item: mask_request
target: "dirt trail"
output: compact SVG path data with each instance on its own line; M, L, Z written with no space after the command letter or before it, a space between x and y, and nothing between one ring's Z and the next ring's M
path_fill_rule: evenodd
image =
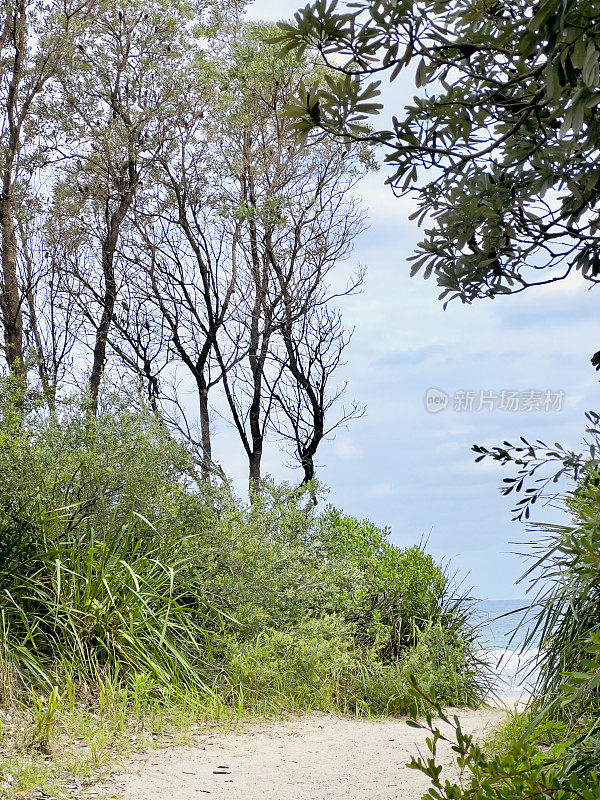
M109 784L102 787L100 792L127 800L314 800L419 800L428 786L427 778L404 765L419 747L424 752L425 733L406 726L406 720L364 721L317 713L281 722L245 725L229 733L211 733L199 738L197 746L157 750L130 762L124 772L115 774ZM464 729L483 738L503 722L504 712L497 709L458 712ZM442 762L446 765L453 763L449 747L443 747Z

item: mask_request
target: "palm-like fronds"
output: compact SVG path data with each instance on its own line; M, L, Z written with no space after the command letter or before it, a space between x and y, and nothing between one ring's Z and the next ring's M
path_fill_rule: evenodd
M583 675L582 671L591 665L590 656L594 638L600 631L600 507L591 496L583 506L579 502L574 523L570 526L538 524L531 527L545 536L535 547L541 552L526 574L535 576L534 587L538 588L534 595L529 613L529 625L523 649L540 648L536 665L539 669L535 695L565 715L579 715L584 701L586 713L592 711L592 696L579 692L577 698L569 690L573 675Z
M210 631L219 625L220 613L205 596L198 572L190 557L171 557L167 564L160 550L147 535L147 522L133 514L129 522L98 533L89 522L77 528L77 535L66 539L61 525L41 520L36 552L30 547L26 557L0 570L1 657L7 666L25 685L42 682L50 686L60 680L57 670L67 652L72 672L82 681L89 682L104 670L118 667L122 673L148 673L162 686L174 683L206 689L202 676L206 655L210 645ZM5 525L1 542L8 550L10 532Z

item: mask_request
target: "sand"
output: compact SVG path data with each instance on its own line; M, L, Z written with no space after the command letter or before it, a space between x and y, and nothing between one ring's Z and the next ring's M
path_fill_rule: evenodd
M428 779L417 771L406 767L406 762L420 749L425 754L425 732L410 728L404 718L373 721L358 720L329 714L312 713L282 722L245 724L228 733L213 732L199 737L197 746L154 750L129 762L123 771L114 774L107 785L94 788L93 793L131 800L308 800L419 800L429 785ZM458 712L464 730L482 739L502 723L506 712L496 708ZM441 748L441 761L449 772L455 775L450 748L446 745Z

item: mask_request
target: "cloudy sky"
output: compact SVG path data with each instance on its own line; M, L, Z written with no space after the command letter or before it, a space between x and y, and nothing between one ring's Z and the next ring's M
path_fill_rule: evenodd
M490 463L474 464L472 443L495 444L523 435L577 447L581 444L585 410L600 407L598 378L588 359L600 345L600 319L597 311L598 295L576 280L468 307L452 303L445 312L437 299L436 283L410 277L407 261L419 236L419 229L409 220L410 202L396 199L384 184L385 171L367 176L359 190L369 217L369 228L359 239L352 260L367 267L367 281L362 293L344 302L345 325L355 330L344 378L348 380L348 395L368 407L365 416L324 446L320 455L321 477L330 488L329 500L350 514L391 528L391 540L402 547L426 538L429 551L445 561L481 599L521 598L525 591L514 583L526 564L512 552L530 537L524 526L511 522L510 501L498 493L503 471ZM453 410L454 393L472 391L476 410L482 391L499 395L503 391L565 392L561 411ZM247 15L252 18L277 19L290 16L299 4L291 0L255 0ZM426 412L424 398L428 387L438 387L450 396L448 408L436 414ZM384 117L401 111L404 90L410 97L413 87L405 85L386 91ZM244 463L231 449L226 467L243 485ZM273 452L265 467L279 478L286 474ZM352 270L350 262L339 269ZM551 515L540 508L540 517Z

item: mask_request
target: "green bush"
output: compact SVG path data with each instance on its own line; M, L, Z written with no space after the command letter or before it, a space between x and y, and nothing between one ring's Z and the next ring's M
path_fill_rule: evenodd
M437 564L417 545L402 551L388 542L388 531L379 529L368 521L359 522L330 506L319 519L315 540L310 542L319 558L325 561L340 561L347 564L347 573L352 579L336 596L336 600L353 619L359 644L366 648L376 648L384 660L397 658L407 646L414 644L418 632L440 616L447 588L447 579Z
M584 771L573 769L569 762L571 745L564 742L559 752L545 752L528 736L515 736L499 750L489 752L474 741L473 737L463 732L458 717L450 719L438 704L432 703L432 707L438 717L450 727L451 735L443 734L429 712L424 721L412 720L412 725L429 733L426 744L429 752L411 760L409 766L422 772L431 780L431 787L422 800L510 800L527 800L534 797L543 800L596 800L600 795L600 773L597 766L598 761L590 762ZM447 779L438 758L438 745L442 741L450 742L462 775L459 781Z
M232 636L228 640L224 692L231 691L234 697L243 697L246 707L270 707L297 710L319 709L325 711L340 707L343 701L344 688L348 677L357 667L350 629L337 617L324 617L320 619L309 619L287 632L272 629L266 630L250 642L241 642Z
M49 688L79 684L98 694L106 681L120 680L128 693L139 675L147 675L155 694L170 696L174 687L208 693L233 706L249 709L338 709L362 714L406 712L409 703L405 671L415 668L434 696L456 704L477 702L486 689L465 604L449 602L450 589L444 573L419 546L401 550L389 543L387 533L367 521L359 522L328 506L322 513L291 488L265 482L250 506L238 501L228 487L200 482L192 453L169 434L156 418L117 399L96 420L74 401L50 419L8 401L0 405L0 670L4 695L32 685Z

